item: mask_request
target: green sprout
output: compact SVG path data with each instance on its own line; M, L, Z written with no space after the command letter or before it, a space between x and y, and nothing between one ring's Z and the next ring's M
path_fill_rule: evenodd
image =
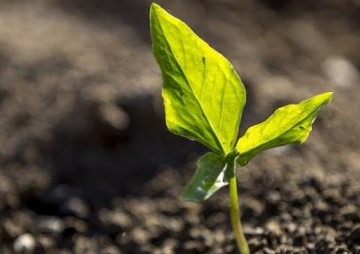
M243 83L228 60L196 35L187 25L167 12L158 5L153 3L150 12L151 33L153 45L153 54L162 71L163 85L162 94L164 103L167 128L173 133L201 143L212 150L201 157L197 163L197 169L193 177L184 190L181 198L185 201L199 202L207 199L222 187L229 185L230 209L231 221L234 237L240 252L246 254L250 253L241 223L240 218L236 177L236 164L244 166L259 152L275 147L304 142L311 131L313 123L321 108L332 100L332 92L320 94L295 105L289 105L279 108L265 121L248 129L242 137L238 140L238 132L243 110L246 100L246 93Z

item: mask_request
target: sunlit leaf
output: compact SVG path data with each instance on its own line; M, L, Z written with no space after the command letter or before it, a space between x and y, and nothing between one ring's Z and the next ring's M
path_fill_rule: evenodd
M152 39L153 43L153 53L161 69L163 78L163 95L167 128L175 134L200 142L219 154L228 155L234 147L246 97L245 89L240 79L227 59L213 49L201 39L184 23L171 15L156 4L152 4L150 14Z
M299 143L303 143L307 138L312 129L312 125L321 108L331 101L333 93L329 92L315 96L296 105L289 105L278 109L265 121L248 129L243 137L240 138L236 146L236 150L240 153L238 160L240 165L246 165L253 156L264 150L289 144Z

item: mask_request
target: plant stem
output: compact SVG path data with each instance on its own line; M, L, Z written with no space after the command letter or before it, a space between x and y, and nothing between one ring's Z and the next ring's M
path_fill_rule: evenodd
M250 254L250 251L244 234L240 218L240 215L238 199L237 186L235 174L234 174L230 180L229 186L230 204L230 211L231 221L233 232L237 245L238 248L241 254Z

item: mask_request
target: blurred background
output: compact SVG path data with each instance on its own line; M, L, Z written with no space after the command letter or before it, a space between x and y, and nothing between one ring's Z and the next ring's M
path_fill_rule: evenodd
M207 150L198 144L173 135L166 130L162 106L160 70L152 57L148 15L151 0L46 0L20 1L0 0L0 253L168 253L236 253L229 226L226 189L202 205L183 203L178 198L183 187L194 172L196 159ZM289 103L296 103L318 93L331 91L335 93L332 103L323 110L308 141L304 145L285 147L261 154L247 166L238 170L242 211L245 228L253 253L360 253L360 157L360 75L360 2L356 0L160 0L156 2L184 21L201 37L230 60L241 77L247 90L248 100L244 113L240 133L244 133L248 127L264 120L277 108Z

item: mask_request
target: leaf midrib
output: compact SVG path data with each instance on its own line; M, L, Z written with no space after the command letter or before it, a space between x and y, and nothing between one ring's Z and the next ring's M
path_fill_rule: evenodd
M307 116L303 118L295 124L290 127L285 131L281 133L280 134L275 136L275 138L268 140L260 145L257 146L253 148L247 152L245 152L245 154L249 153L259 147L263 145L267 144L272 140L279 138L280 136L285 134L289 132L293 128L297 125L304 121L307 118L316 111L320 109L318 106L315 110L311 111L311 113L307 115ZM321 103L320 107L323 106L323 103ZM292 104L295 105L296 107L296 104ZM289 104L288 106L290 106Z
M226 151L218 134L215 130L210 120L207 116L204 109L203 108L191 85L181 66L179 64L175 54L174 53L165 35L164 30L160 22L158 22L160 28L161 28L165 41L172 54L173 55L177 66L181 72L187 84L190 89L192 94L201 110L201 112L205 118L206 121L210 127L211 130L213 134L216 138L216 141L220 147L224 155L226 155ZM156 14L156 17L158 20L159 21L159 20Z

